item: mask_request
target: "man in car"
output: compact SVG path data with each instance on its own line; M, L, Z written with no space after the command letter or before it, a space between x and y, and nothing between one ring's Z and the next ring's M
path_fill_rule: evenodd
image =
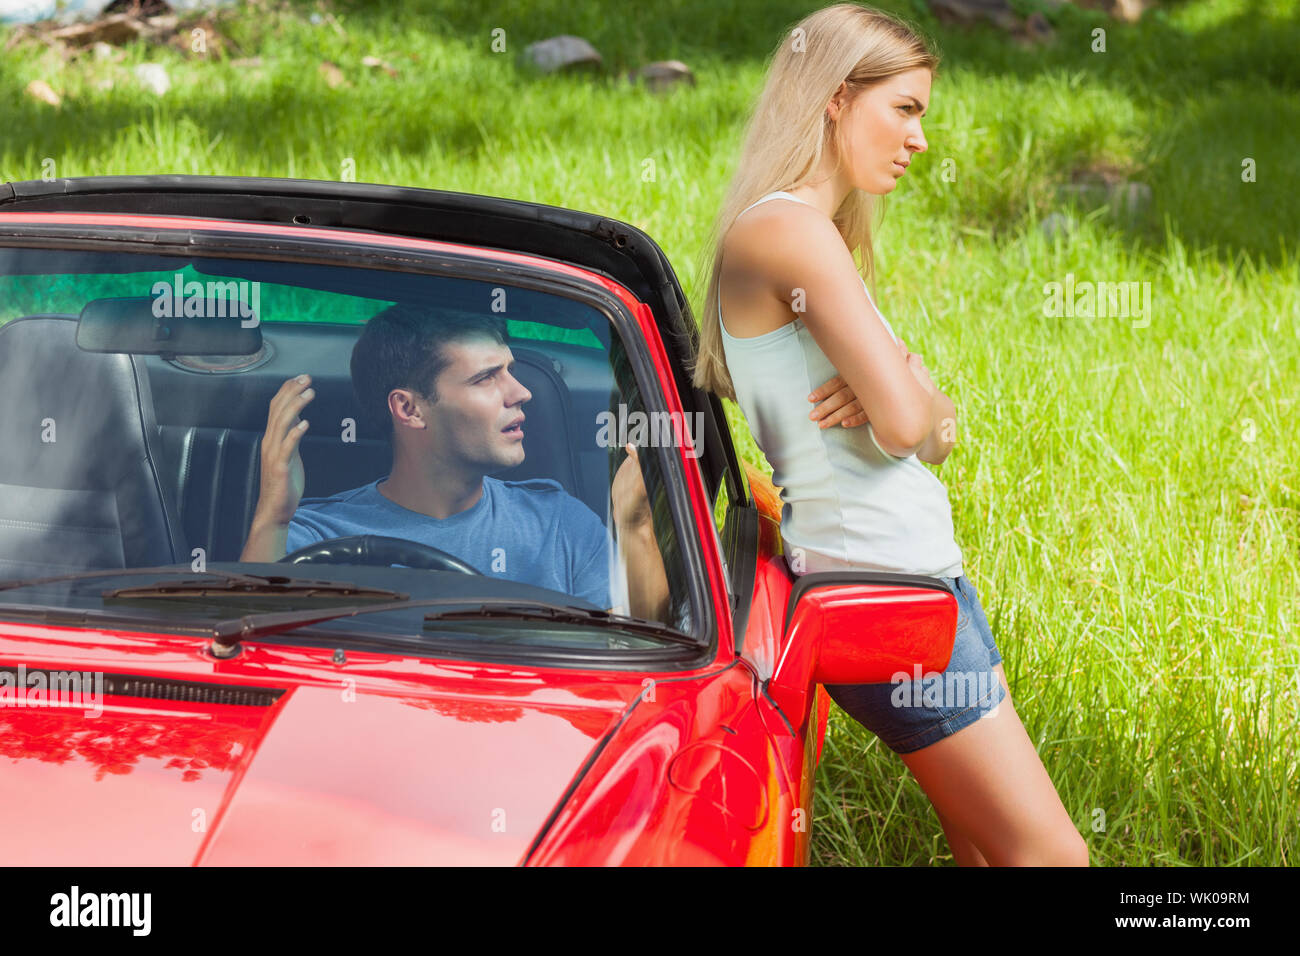
M370 319L352 351L351 376L364 421L389 431L394 456L388 477L330 497L302 500L305 476L298 445L309 424L299 416L315 395L308 374L287 380L271 401L261 449L261 495L240 561L272 562L315 541L360 534L386 535L422 543L453 554L483 572L581 597L600 607L653 620L668 621L668 586L635 449L631 444L610 491L619 549L626 566L630 609L611 608L606 527L603 521L553 479L501 481L489 473L523 462L524 405L532 395L512 374L513 361L504 321L491 314L438 319L399 303Z

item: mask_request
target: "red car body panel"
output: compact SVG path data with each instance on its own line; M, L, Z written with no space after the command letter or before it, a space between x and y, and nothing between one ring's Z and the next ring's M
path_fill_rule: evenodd
M534 835L598 741L614 727L642 688L641 678L349 652L346 663L335 664L330 650L257 643L229 662L208 657L205 640L187 636L31 626L9 622L0 629L0 659L8 666L104 672L287 690L270 706L207 705L126 697L105 698L103 714L87 721L82 708L22 706L1 709L0 815L26 822L7 836L5 862L13 864L172 865L193 863L358 864L406 863L509 864L520 863Z
M259 643L231 661L213 661L195 637L5 624L0 629L0 658L7 666L129 673L143 676L288 690L268 707L200 704L111 696L93 721L74 707L9 707L1 711L0 815L26 823L6 841L5 863L23 865L337 864L515 864L524 860L537 833L593 751L603 745L530 863L782 863L806 858L806 834L783 827L806 789L788 770L800 765L795 737L769 743L765 725L780 724L768 701L755 701L753 674L740 664L645 683L645 677L349 653L345 664L334 664L331 650Z
M780 527L782 505L778 490L769 477L746 461L744 465L750 490L759 513L758 562L754 596L755 606L761 606L764 612L751 615L744 646L762 646L776 661L780 646L779 622L783 621L791 590L791 576L782 554ZM820 762L831 700L819 684L816 689L816 743L813 767Z

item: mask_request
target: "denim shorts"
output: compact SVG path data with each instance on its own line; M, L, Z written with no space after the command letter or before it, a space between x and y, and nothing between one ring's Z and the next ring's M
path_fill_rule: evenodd
M974 586L963 575L956 578L937 578L957 597L958 615L954 646L947 668L943 672L899 673L891 681L880 683L825 685L828 695L848 714L879 737L895 753L907 753L924 748L990 714L1007 694L992 667L1002 660Z

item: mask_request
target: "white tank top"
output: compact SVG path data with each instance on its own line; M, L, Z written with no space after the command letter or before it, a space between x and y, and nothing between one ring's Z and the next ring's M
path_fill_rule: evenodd
M824 429L807 417L815 406L806 396L838 373L799 318L762 336L736 338L723 325L719 293L719 316L725 359L738 400L756 442L773 468L772 482L782 488L781 534L787 563L795 574L852 569L879 570L953 578L962 575L962 554L955 540L949 497L943 484L914 454L900 460L880 449L869 423L848 429L839 424ZM774 197L806 202L786 191L771 192L741 212ZM875 307L863 280L868 302L896 341L892 327Z

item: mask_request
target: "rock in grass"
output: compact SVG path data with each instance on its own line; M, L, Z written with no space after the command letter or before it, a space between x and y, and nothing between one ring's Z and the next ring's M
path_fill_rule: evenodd
M1013 37L1019 43L1030 46L1051 41L1054 35L1049 21L1041 12L1035 11L1023 19L1007 0L928 0L929 6L940 22L949 23L972 24L980 20L990 22ZM1066 0L1046 0L1050 9L1057 9Z
M1023 26L1023 34L1029 41L1046 42L1053 38L1053 30L1050 23L1041 12L1034 11L1026 19Z
M660 93L686 82L693 86L698 83L691 70L681 61L673 60L671 61L657 61L646 65L637 70L629 72L628 78L631 83L643 82L651 92Z
M141 20L126 13L108 15L93 22L75 24L48 32L47 36L51 39L59 40L75 47L88 47L100 42L116 45L121 45L149 36L151 31L148 25Z
M330 88L337 88L341 86L348 86L352 85L346 79L342 71L337 65L330 61L323 61L319 67L319 71Z
M600 65L603 61L601 55L589 42L580 37L569 35L559 35L529 45L525 50L525 57L530 64L542 72L547 73L568 69L581 65Z
M1073 224L1067 216L1059 212L1052 212L1040 222L1039 227L1049 242L1058 238L1067 238L1073 228Z
M1156 6L1155 0L1075 0L1076 5L1086 8L1100 10L1115 19L1130 23L1135 23L1140 19L1145 10Z
M1111 215L1130 222L1139 219L1150 207L1153 197L1151 186L1146 183L1128 180L1124 169L1109 163L1101 162L1073 170L1070 183L1058 186L1058 198L1062 201L1089 210L1107 207Z
M1014 32L1020 27L1020 19L1006 0L929 0L929 6L941 22L950 22L973 23L980 19L986 20L1008 32Z
M397 69L387 62L378 57L372 56L366 56L362 58L362 65L368 68L381 70L391 77L396 77L399 75Z
M44 80L32 80L25 88L26 95L32 98L57 108L61 105L61 98Z

